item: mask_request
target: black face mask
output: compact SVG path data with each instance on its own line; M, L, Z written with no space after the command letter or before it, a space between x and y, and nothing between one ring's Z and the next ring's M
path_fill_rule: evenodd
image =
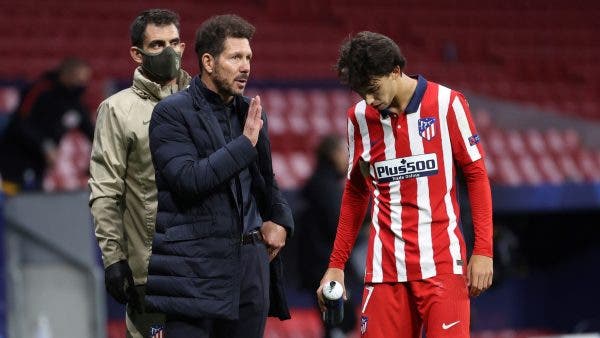
M153 79L163 82L169 81L177 77L179 73L181 64L181 55L175 51L171 46L165 48L160 52L155 54L146 52L139 48L135 48L143 55L142 62L142 68L146 74Z

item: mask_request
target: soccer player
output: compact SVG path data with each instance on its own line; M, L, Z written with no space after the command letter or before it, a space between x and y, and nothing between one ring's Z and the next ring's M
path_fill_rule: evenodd
M323 311L322 287L332 279L344 283L344 267L354 244L371 197L372 201L372 217L365 273L365 285L361 309L361 332L364 337L420 337L423 329L428 337L469 337L470 296L476 296L491 286L493 271L492 248L492 212L490 187L483 158L484 153L465 98L461 93L427 80L422 76L407 76L404 72L406 61L396 43L386 36L371 32L360 32L342 45L337 66L339 79L364 99L348 110L348 131L349 165L336 237L328 268L323 277L317 295ZM467 262L464 240L459 227L459 208L456 195L456 166L461 168L465 177L472 209L475 238L473 254Z

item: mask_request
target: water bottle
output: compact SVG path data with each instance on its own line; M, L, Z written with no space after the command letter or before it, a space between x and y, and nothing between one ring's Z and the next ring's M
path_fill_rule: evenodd
M343 288L340 282L332 281L329 284L324 286L322 291L324 298L326 310L323 314L323 318L324 322L330 325L336 325L342 322L344 316L343 295Z

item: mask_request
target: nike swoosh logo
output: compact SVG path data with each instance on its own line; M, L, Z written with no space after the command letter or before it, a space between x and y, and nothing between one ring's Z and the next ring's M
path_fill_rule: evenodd
M143 121L143 124L146 125L150 123L150 120L146 121Z
M443 323L442 324L442 329L446 330L452 327L453 326L457 325L460 321L456 321L449 324Z

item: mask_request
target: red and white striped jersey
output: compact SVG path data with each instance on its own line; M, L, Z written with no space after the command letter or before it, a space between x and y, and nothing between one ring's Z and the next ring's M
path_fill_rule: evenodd
M463 236L458 226L459 210L456 193L455 176L455 162L461 167L483 158L483 151L465 99L462 94L435 83L427 81L419 75L416 90L404 113L398 115L381 112L361 101L348 110L349 171L336 239L329 266L342 268L345 264L364 215L357 217L356 205L368 204L369 194L372 199L372 214L364 282L372 283L385 282L399 282L424 279L441 274L462 274L466 272L466 252ZM485 249L491 256L491 247ZM489 204L491 226L491 203ZM347 224L350 218L353 224Z

